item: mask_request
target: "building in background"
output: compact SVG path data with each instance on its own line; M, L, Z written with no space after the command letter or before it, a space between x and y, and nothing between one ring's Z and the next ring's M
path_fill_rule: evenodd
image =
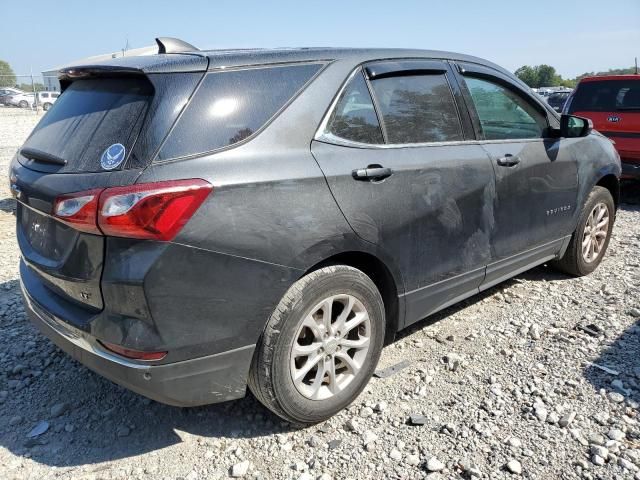
M76 65L86 64L108 60L113 58L117 58L125 56L133 56L148 55L157 53L157 46L150 46L133 49L123 50L112 53L93 56L82 59L59 66L42 72L43 82L46 91L60 91L60 84L58 80L58 74L59 70Z

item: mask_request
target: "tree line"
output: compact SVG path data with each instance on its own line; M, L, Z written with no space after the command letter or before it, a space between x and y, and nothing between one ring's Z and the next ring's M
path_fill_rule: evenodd
M7 61L0 60L0 88L5 87L10 87L29 92L34 91L42 91L46 90L45 85L39 82L31 83L32 82L24 83L18 83L16 75Z
M543 65L531 66L525 65L515 71L516 76L530 87L533 88L562 86L574 88L581 79L588 76L609 75L631 74L635 72L635 67L616 69L609 69L608 71L596 72L586 72L571 79L565 79L556 72L555 68L549 65L541 64Z

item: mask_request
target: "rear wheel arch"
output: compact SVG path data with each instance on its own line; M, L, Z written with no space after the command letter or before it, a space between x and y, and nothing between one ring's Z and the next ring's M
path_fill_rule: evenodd
M362 271L372 280L380 292L385 308L386 325L385 340L386 345L392 342L396 333L402 324L403 307L400 303L398 294L403 291L402 280L394 276L389 266L378 257L368 252L356 251L347 251L329 257L307 269L302 276L330 265L347 265Z

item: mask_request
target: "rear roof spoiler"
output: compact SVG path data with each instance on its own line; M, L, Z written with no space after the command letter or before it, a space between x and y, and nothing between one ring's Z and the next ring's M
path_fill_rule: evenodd
M199 51L198 48L182 40L176 38L168 37L159 37L155 39L158 46L158 54L182 53L187 52Z
M98 62L67 67L58 71L58 77L64 90L69 82L82 78L144 75L160 73L173 73L206 72L209 62L206 56L197 51L178 55L146 55L114 58Z

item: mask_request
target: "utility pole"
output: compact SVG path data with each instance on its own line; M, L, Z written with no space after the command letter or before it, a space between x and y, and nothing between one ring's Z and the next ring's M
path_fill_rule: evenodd
M35 111L37 114L38 112L38 99L35 87L33 74L32 67L30 67L30 73L32 89L34 95Z

